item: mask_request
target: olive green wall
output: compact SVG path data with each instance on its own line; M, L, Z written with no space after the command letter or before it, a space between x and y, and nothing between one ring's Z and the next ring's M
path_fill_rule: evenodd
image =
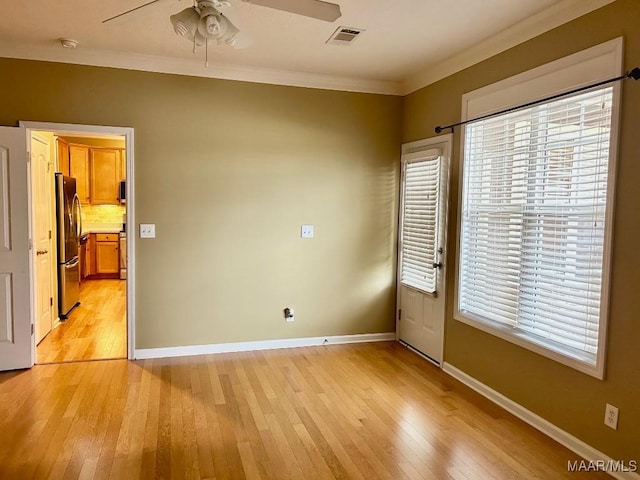
M600 381L452 319L455 275L448 275L445 361L460 369L615 459L640 460L640 303L638 299L640 283L640 251L637 246L640 235L640 134L640 82L627 81L623 88L614 233L606 380ZM625 42L625 66L627 70L640 64L640 3L636 0L620 0L405 97L403 142L434 136L434 126L457 122L461 117L461 95L470 91L622 35ZM460 130L455 129L448 237L449 271L453 273L456 267L456 241L459 182ZM620 408L619 429L615 431L603 425L605 406L607 402Z
M135 127L135 211L137 222L156 224L157 239L136 240L136 347L143 348L394 331L397 189L401 138L402 98L396 97L287 87L33 61L0 59L0 124L14 126L19 120ZM300 239L300 229L302 223L315 224L315 239ZM296 322L284 323L283 307L295 307Z

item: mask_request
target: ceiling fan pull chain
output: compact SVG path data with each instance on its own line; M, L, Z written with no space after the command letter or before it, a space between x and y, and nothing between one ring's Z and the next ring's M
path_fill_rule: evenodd
M195 36L194 35L193 44L193 49L192 53L194 54L197 53L196 42Z
M205 41L205 67L207 67L209 66L208 57L208 39L209 41L208 37Z

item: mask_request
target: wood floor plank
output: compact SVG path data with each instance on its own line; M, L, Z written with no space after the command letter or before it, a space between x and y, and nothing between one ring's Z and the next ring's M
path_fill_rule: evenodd
M312 416L307 408L299 406L296 410L307 431L320 451L327 464L331 470L335 478L364 478L338 438L330 429L319 415Z
M464 386L418 356L393 341L380 343L315 347L128 362L124 360L38 365L29 371L0 373L0 479L149 479L153 478L190 479L334 479L338 478L454 480L515 479L609 479L605 472L567 472L567 464L577 456Z
M126 284L126 280L109 279L85 280L80 287L80 296L81 304L70 313L68 318L47 334L37 347L37 363L42 364L93 360L127 358Z
M335 478L328 464L304 425L303 423L292 425L292 426L297 436L297 438L306 452L313 465L316 478L329 479Z

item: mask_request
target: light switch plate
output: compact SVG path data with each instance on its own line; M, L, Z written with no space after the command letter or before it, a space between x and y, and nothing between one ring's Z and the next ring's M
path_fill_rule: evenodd
M314 236L314 226L312 225L302 225L301 228L301 238L313 238Z
M140 224L140 238L155 238L155 224Z

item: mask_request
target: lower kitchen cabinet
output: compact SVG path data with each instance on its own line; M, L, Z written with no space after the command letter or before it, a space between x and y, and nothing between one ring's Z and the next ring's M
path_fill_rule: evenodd
M87 266L91 266L87 273L89 278L119 278L120 267L119 256L119 240L118 233L91 233L89 243L87 244L91 246L87 249Z

